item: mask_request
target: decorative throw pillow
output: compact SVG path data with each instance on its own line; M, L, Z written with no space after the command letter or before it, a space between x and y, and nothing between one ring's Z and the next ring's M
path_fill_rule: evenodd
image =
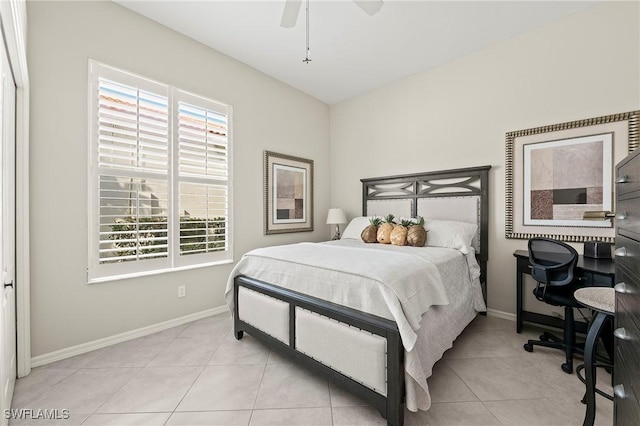
M382 223L382 219L375 217L370 219L370 224L366 227L364 229L361 234L361 239L366 243L377 243L377 233L379 225Z
M407 240L407 244L411 246L418 247L422 247L425 245L427 238L427 232L424 226L425 222L424 218L420 217L413 220L411 224L408 229Z

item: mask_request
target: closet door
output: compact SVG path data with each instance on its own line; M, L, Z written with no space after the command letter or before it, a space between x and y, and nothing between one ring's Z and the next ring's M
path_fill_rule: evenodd
M0 252L0 273L2 277L0 291L0 402L2 410L9 409L16 378L16 330L15 277L15 216L15 167L16 163L15 152L15 122L16 88L4 42L0 36L0 104L1 108L0 127L1 144L0 155L0 235L1 239ZM2 415L3 424L7 421Z

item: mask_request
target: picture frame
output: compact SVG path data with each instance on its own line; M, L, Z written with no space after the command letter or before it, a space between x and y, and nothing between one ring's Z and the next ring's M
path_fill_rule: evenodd
M313 160L298 157L264 150L264 231L265 235L299 232L306 232L313 231L313 184L314 164Z
M612 220L595 221L582 219L583 211L615 211L614 180L615 165L639 146L639 129L640 110L516 131L506 133L505 206L505 237L511 239L528 239L536 237L544 237L570 242L599 241L613 244L615 232Z

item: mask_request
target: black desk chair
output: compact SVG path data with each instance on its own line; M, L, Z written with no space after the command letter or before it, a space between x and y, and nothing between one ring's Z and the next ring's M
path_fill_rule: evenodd
M569 374L573 373L573 356L575 352L583 353L582 349L576 347L576 337L573 308L582 307L574 298L574 292L577 287L574 281L574 272L578 257L578 253L571 246L556 240L544 238L533 238L528 241L529 261L532 267L531 274L538 284L533 292L537 299L546 303L556 306L564 306L564 336L560 338L546 331L541 335L539 341L529 340L524 346L525 351L532 352L535 345L560 349L566 353L566 362L561 367L563 371Z

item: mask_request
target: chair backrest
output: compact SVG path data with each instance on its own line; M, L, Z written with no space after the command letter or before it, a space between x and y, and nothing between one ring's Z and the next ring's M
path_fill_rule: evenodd
M528 243L529 261L532 267L531 275L537 282L546 284L552 286L561 286L571 284L574 278L574 272L578 257L577 251L572 247L567 244L553 239L543 238L532 238Z

